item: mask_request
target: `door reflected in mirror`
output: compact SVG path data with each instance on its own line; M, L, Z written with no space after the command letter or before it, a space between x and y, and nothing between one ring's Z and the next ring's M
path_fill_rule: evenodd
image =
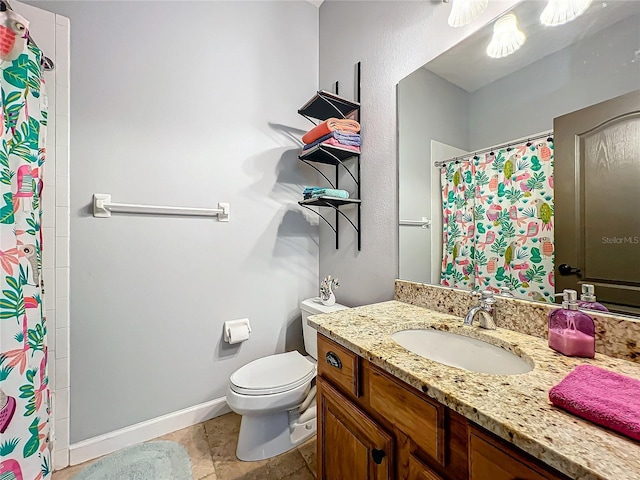
M490 58L486 51L494 32L494 21L398 83L399 170L399 277L408 280L471 289L510 290L516 298L554 303L554 294L570 287L580 292L584 284L594 285L597 300L613 311L640 315L640 245L640 187L640 15L640 1L594 2L582 15L565 25L543 26L539 20L546 2L524 1L510 11L527 40L504 58ZM431 220L430 228L419 228L420 220ZM558 268L562 263L568 267L561 276Z

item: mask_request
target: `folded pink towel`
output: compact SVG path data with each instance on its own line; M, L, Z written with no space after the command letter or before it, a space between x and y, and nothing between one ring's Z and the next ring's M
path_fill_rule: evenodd
M330 145L338 147L344 149L349 150L360 153L360 147L358 146L344 144L335 138L331 138L327 140L326 140L321 143L323 145Z
M549 392L549 398L553 404L578 416L640 441L640 380L625 376L590 365L585 364L577 367Z
M353 145L346 145L338 140L334 138L328 139L318 145L330 145L341 148L345 150L350 150L353 152L360 153L360 147ZM316 146L312 143L308 145L305 145L302 149L303 153L304 152L311 149Z

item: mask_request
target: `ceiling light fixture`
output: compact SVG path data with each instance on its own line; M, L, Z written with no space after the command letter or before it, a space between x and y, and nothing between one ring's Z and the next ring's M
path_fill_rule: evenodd
M494 29L493 36L486 50L487 55L492 58L503 58L513 53L523 45L526 39L526 35L519 29L516 16L510 13L498 19L494 25Z
M453 27L460 27L468 24L484 12L488 5L488 0L453 0L451 12L448 19L448 24Z
M592 2L592 0L550 0L540 16L541 23L546 26L555 26L562 25L571 21L584 13L588 8Z

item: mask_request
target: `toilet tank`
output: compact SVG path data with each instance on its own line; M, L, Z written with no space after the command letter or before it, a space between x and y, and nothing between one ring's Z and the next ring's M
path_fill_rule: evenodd
M300 306L302 314L302 328L303 332L305 349L307 353L317 360L317 331L312 327L307 324L307 318L312 315L330 313L349 308L343 305L337 303L331 306L326 306L322 304L319 297L307 299L302 301Z

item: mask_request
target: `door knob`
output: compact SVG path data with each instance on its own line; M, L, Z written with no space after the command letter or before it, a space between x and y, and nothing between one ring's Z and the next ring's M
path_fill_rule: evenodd
M385 458L385 453L383 450L373 449L372 452L372 457L374 462L378 465L382 463L384 456Z
M563 263L558 266L558 270L560 274L564 276L574 274L578 274L582 271L578 268L575 268Z

